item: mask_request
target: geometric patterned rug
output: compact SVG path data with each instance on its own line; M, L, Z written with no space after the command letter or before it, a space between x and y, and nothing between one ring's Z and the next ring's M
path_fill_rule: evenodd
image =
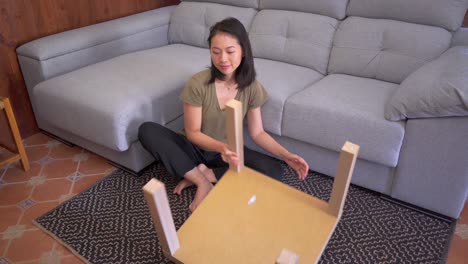
M170 263L162 253L141 188L154 176L165 183L175 224L178 229L190 215L189 206L195 193L195 188L187 188L180 197L172 193L176 183L162 166L153 164L139 178L121 170L116 171L94 185L35 220L36 225L60 242L87 263ZM451 223L382 199L379 194L351 184L342 217L321 258L320 263L445 263L449 246L454 230L454 221ZM333 182L331 177L311 172L305 181L300 181L294 173L285 163L281 163L284 171L283 182L325 201L329 199Z

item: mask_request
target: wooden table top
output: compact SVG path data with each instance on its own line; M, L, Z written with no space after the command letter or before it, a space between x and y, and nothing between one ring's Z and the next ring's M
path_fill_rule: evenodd
M268 177L244 166L239 173L229 170L205 199L177 232L181 247L175 252L174 257L184 263L270 263L275 263L283 248L293 252L299 256L299 263L317 263L337 223L337 217L328 212L328 203ZM254 194L256 198L252 203Z

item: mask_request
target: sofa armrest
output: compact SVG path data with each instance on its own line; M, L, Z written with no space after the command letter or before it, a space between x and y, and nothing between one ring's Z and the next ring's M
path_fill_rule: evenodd
M176 6L169 6L137 14L55 34L29 42L17 48L17 55L30 96L31 90L37 83L62 74L102 61L124 54L140 50L162 46L168 44L168 31L170 16Z
M468 116L468 46L458 46L449 49L437 59L425 65L408 76L394 93L387 103L385 110L385 118L392 121L397 121L409 118L452 117L450 116Z
M450 117L442 118L409 119L406 124L404 141L400 153L399 161L390 196L453 218L458 218L468 196L468 163L466 159L468 153L468 117Z
M35 40L18 47L17 54L38 60L45 60L66 54L74 52L126 37L169 24L170 13L175 8L172 6L149 11L129 16L108 21L76 29L55 34ZM159 36L163 38L168 36Z
M461 28L453 34L451 46L453 47L456 46L468 46L468 28Z

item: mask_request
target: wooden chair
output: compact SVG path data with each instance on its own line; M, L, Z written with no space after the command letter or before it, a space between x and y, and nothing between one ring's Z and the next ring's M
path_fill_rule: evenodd
M1 167L7 164L21 160L22 165L24 170L27 171L29 170L29 163L22 141L17 125L16 121L9 99L0 97L0 110L4 110L8 123L9 129L13 138L15 143L16 149L11 147L6 144L0 144L0 146L15 154L15 155L9 157L4 160L0 161L0 167Z
M335 177L330 201L327 203L246 167L242 164L228 171L177 232L176 232L165 189L164 184L154 179L148 182L143 189L164 254L176 263L269 263L317 263L341 216L359 147L347 141L341 150L337 173ZM243 152L242 135L242 116L240 102L230 101L227 106L227 127L229 144L241 157Z

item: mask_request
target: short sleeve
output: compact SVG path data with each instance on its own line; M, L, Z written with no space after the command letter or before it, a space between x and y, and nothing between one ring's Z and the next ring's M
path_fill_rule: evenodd
M204 90L200 82L196 80L196 79L192 77L187 83L179 97L179 98L182 102L187 103L194 106L202 106L203 104L203 94Z
M268 98L268 94L267 92L261 83L256 80L251 86L250 88L251 90L249 99L249 103L248 110L257 108L261 106L266 102Z

